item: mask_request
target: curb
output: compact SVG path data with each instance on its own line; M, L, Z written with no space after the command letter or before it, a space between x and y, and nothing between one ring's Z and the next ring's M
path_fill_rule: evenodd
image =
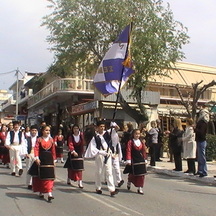
M190 180L199 182L214 186L216 186L216 179L214 177L210 177L208 176L200 178L199 176L189 175L186 174L182 172L178 172L176 171L170 170L155 166L155 167L148 166L147 169L150 171L152 171L158 174L162 174L175 177L179 177L183 179L188 179Z

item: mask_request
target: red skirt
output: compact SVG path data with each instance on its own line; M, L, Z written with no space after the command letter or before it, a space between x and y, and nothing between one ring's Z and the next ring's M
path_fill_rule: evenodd
M133 174L129 174L128 177L128 182L132 182L133 183L135 187L143 187L144 185L145 175L139 176L134 176Z
M55 180L42 180L37 177L33 177L32 180L33 192L37 192L44 193L52 192L53 191L54 181Z
M67 169L68 171L68 178L74 181L82 180L82 171L75 171L69 168Z
M3 153L0 153L0 159L1 159L3 164L7 164L11 162L10 161L9 151L6 147L2 147Z

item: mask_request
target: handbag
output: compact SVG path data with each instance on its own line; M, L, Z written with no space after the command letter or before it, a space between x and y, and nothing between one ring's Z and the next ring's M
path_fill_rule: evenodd
M124 169L123 172L123 174L132 173L132 166L128 164L127 164Z

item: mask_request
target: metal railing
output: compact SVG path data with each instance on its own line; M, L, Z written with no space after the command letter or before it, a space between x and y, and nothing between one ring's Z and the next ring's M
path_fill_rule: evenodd
M93 94L93 89L92 80L90 79L69 78L64 78L66 79L60 79L56 80L49 84L31 97L30 97L28 101L28 105L29 107L43 100L47 97L57 92L75 92L73 93L80 92L92 92Z

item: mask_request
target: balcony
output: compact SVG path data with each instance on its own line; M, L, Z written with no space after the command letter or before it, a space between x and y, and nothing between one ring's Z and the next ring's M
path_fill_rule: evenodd
M35 105L51 97L56 94L66 93L85 94L93 94L94 92L93 88L92 81L91 79L68 78L64 78L66 79L60 79L56 80L49 84L31 97L29 98L28 103L28 108L30 108Z
M2 110L4 111L6 109L11 108L15 110L16 100L15 101L13 96L11 96L11 97L7 99L3 104L2 102Z

